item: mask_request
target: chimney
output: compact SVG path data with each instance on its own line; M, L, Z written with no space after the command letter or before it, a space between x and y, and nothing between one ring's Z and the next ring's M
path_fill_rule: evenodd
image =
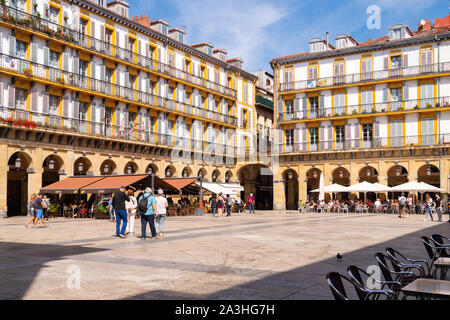
M243 63L244 62L243 59L239 58L236 58L232 59L226 60L227 63L239 69L242 69Z
M329 32L326 32L326 49L324 50L328 51L329 49Z
M418 26L418 31L429 31L433 28L431 23L429 19L425 19L427 20L421 20Z
M142 25L146 27L150 28L151 22L150 18L146 15L144 14L143 16L137 17L139 16L132 17L132 21L133 21Z
M216 49L214 50L213 51L213 57L224 62L226 61L227 51L224 49Z

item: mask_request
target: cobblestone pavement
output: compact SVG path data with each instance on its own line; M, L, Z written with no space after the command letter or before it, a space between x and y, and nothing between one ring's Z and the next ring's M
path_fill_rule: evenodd
M140 240L140 222L136 219L135 234L126 239L114 238L115 223L104 220L90 220L50 219L48 228L25 229L24 224L28 217L18 217L0 220L0 299L333 299L325 280L325 275L331 271L345 272L347 266L353 264L363 267L375 264L374 254L391 246L413 257L427 257L419 236L439 233L449 236L450 223L424 222L424 216L414 215L402 220L393 215L353 214L308 214L269 212L257 212L256 215L236 215L220 220L211 216L171 217L167 218L165 238L155 240ZM336 253L342 253L343 261L337 261Z

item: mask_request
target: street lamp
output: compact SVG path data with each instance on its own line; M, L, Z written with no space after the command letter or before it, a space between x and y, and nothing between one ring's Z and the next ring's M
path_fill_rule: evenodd
M170 168L167 168L166 171L166 177L170 177L171 176L171 172Z
M371 170L369 169L368 168L366 173L368 178L369 177L371 176Z
M153 172L153 170L151 166L149 166L147 170L148 175L149 174L152 174Z
M55 162L52 158L49 162L48 168L50 169L48 170L54 170L55 166Z
M17 157L15 161L15 166L17 169L21 168L22 161L20 157Z
M225 176L225 182L228 183L230 179L230 175L227 173Z
M288 174L288 179L291 180L293 179L293 175L292 171L289 171Z
M213 172L212 177L213 182L216 182L217 176L216 172Z
M187 169L184 169L182 174L184 178L185 176L185 178L188 177L188 173Z
M343 176L343 171L341 171L343 170L339 171L339 176L342 180Z
M314 171L313 174L313 178L317 178L317 171Z
M426 175L429 176L431 175L431 169L429 166L426 170Z
M106 164L104 166L104 173L108 173L109 171L109 166L110 165Z
M130 164L127 169L127 173L130 174L132 174L132 168L131 164Z
M396 171L396 175L397 177L400 176L401 172L400 168L397 168Z
M79 173L82 173L84 169L84 165L83 162L79 162L78 169Z

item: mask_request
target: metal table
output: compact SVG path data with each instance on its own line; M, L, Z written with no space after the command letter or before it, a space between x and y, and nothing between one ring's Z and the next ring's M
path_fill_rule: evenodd
M438 258L435 262L434 264L435 268L435 275L436 275L438 270L440 270L440 279L443 280L445 279L447 272L447 271L450 267L450 258L446 257L442 257L444 258Z
M429 279L418 279L401 289L403 293L403 299L406 299L406 297L411 296L422 298L431 299L450 299L450 281L437 280Z

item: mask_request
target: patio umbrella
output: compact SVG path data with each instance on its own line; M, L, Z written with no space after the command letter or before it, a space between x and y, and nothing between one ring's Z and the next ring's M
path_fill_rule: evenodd
M319 188L319 201L321 201L325 199L325 186L323 174L321 173L320 177Z
M364 193L364 201L366 201L366 194L369 192L379 193L380 192L385 192L387 187L380 184L373 184L366 181L365 181L349 187L347 189L348 192L359 192Z
M325 186L324 191L326 193L332 193L347 192L347 187L337 184L333 184L331 185ZM320 189L316 189L310 192L316 193L319 193Z

